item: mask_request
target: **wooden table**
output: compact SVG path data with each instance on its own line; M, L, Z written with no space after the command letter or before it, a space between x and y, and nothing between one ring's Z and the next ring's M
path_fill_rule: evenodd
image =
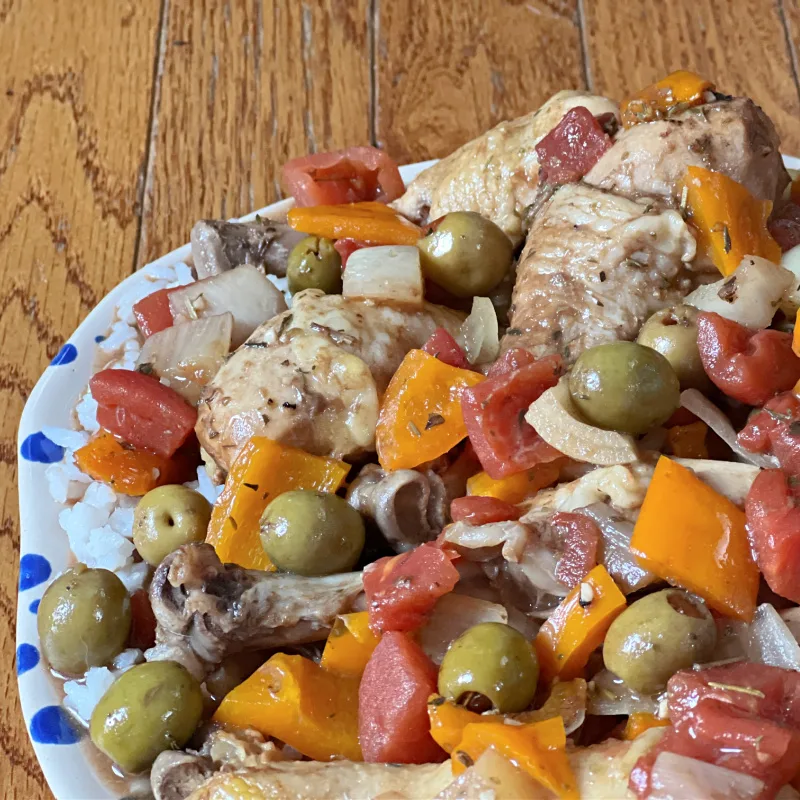
M98 300L131 271L186 241L196 218L237 216L279 198L278 170L287 157L355 144L377 143L402 163L440 156L502 119L528 112L561 87L586 88L616 98L681 66L714 78L722 90L754 96L778 125L787 152L800 154L798 55L800 47L800 0L452 0L47 0L0 0L0 132L0 391L6 405L0 424L0 577L0 646L5 669L0 675L0 795L7 800L50 797L21 722L13 663L18 531L15 440L18 416L43 367Z

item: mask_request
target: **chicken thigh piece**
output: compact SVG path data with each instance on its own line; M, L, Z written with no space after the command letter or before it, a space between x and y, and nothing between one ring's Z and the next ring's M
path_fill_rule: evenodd
M201 445L221 470L228 471L244 443L257 434L316 454L338 458L353 457L373 450L380 396L408 350L422 346L437 327L444 327L455 336L465 315L430 303L416 312L309 290L295 295L292 308L261 326L226 362L205 390L199 405L196 432Z
M652 202L637 202L582 184L570 184L560 187L536 215L518 265L516 282L509 314L510 326L502 341L502 348L523 347L538 357L559 352L567 364L572 363L583 350L605 342L635 338L642 323L656 310L678 303L700 283L712 281L717 271L710 265L691 265L696 253L695 239L680 214L675 210L658 211Z
M493 221L517 244L524 237L523 218L525 210L534 201L538 183L539 165L535 144L554 128L568 110L583 105L596 116L608 113L618 116L618 106L609 99L579 91L563 90L554 95L537 110L514 120L506 121L466 144L419 175L409 186L404 195L391 205L416 222L424 223L456 210L474 211Z

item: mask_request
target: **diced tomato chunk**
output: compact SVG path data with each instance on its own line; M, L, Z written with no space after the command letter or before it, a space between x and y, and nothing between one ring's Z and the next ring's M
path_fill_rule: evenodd
M472 369L463 351L452 335L445 328L437 328L424 345L422 349L427 353L437 358L441 361L453 367L464 369Z
M564 545L563 552L556 566L555 577L563 585L571 589L578 585L583 579L597 564L597 553L601 538L601 532L594 520L584 514L569 512L557 512L550 522L560 534Z
M529 406L547 389L555 385L562 371L562 361L559 355L551 355L515 370L491 377L476 386L465 389L461 396L462 410L469 437L484 469L490 477L497 479L529 469L539 463L554 460L562 455L542 439L523 417Z
M457 554L430 543L424 543L413 550L397 556L381 558L364 569L363 580L371 628L377 632L414 630L421 625L439 598L453 589L459 578L459 573L451 562Z
M652 750L639 759L631 773L629 786L640 799L650 794L650 777L652 766L661 751L673 752L750 775L765 782L763 797L771 797L800 771L800 673L764 665L740 662L701 670L687 670L676 673L668 682L669 714L672 726Z
M792 336L788 333L772 330L754 331L712 312L704 312L698 315L698 346L704 369L715 385L731 398L750 405L761 405L777 393L791 389L800 378L800 360L792 351Z
M148 593L144 590L138 590L131 595L131 628L128 643L129 647L144 650L152 648L155 644L157 622L153 612Z
M772 455L776 457L781 468L791 476L800 478L800 401L792 390L775 396L766 403L763 408L752 416L745 427L738 434L738 441L744 448L753 452Z
M443 761L447 755L431 737L427 706L428 697L437 692L437 669L418 644L407 634L396 632L385 633L366 665L359 688L359 738L365 762L419 764Z
M133 312L140 331L145 338L171 327L174 323L169 301L169 295L174 289L160 289L145 297L133 305Z
M197 417L196 409L188 405L179 394L152 377L139 372L121 369L107 369L94 374L89 383L91 394L98 404L97 421L102 428L120 437L134 446L148 449L164 457L171 457L193 432Z
M559 122L535 147L541 169L540 177L543 182L557 184L576 182L590 171L600 158L611 146L611 139L598 121L587 108L580 106L568 111Z
M768 227L770 232L781 248L783 253L800 244L800 206L795 202L790 202L769 222Z
M286 163L282 170L282 186L295 200L297 206L329 205L367 201L391 202L404 192L404 184L396 163L389 155L375 147L349 147L343 150L305 156L293 159Z
M450 513L454 522L463 521L473 525L478 525L518 519L522 516L522 510L518 507L505 501L489 496L466 496L452 500L450 508Z
M487 373L487 378L492 378L517 371L523 367L529 366L536 363L536 358L528 351L522 348L511 348L506 351L492 364Z
M355 251L371 246L370 243L350 238L337 239L334 243L334 249L340 254L343 269L345 268L349 258Z

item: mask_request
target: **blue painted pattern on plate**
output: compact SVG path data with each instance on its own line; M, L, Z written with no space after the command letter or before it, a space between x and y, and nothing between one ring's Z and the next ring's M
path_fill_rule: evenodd
M20 452L23 459L34 462L49 464L58 462L62 460L64 453L64 448L56 444L49 439L41 432L36 432L28 436L22 443Z
M16 670L18 675L22 675L35 667L39 662L39 653L36 647L30 644L24 643L18 646L16 653Z
M30 603L29 607L29 611L34 614L38 613L40 603L40 599L36 599Z
M72 343L66 343L61 348L51 362L51 366L65 365L74 362L78 354L77 348Z
M30 727L30 733L33 740L37 743L63 745L74 744L80 740L81 735L67 713L62 707L53 705L44 707L35 713L31 720Z
M19 588L21 592L34 587L42 583L48 579L52 573L52 569L48 560L42 556L37 554L26 554L20 558L20 567Z

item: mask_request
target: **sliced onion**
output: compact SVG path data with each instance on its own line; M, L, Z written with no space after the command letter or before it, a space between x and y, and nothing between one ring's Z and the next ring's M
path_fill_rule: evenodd
M169 297L171 311L176 322L185 322L200 318L223 314L229 312L233 315L232 348L238 348L261 324L287 309L287 305L282 293L254 266L245 265L193 283L171 292Z
M492 362L496 359L499 352L499 330L497 318L494 306L488 297L474 297L471 312L460 328L460 338L468 360L472 364L484 364Z
M140 370L146 365L164 382L179 393L191 404L196 405L203 389L214 377L230 351L233 318L230 312L174 325L147 338L142 348L137 364Z
M675 458L674 461L691 470L704 482L738 506L743 507L749 490L760 471L759 467L749 464L703 459Z
M751 800L760 796L765 787L764 782L747 774L667 751L660 752L654 763L650 778L649 800L679 800L683 798L702 798L706 800Z
M800 308L800 245L797 245L783 254L781 261L781 266L785 269L792 273L793 279L791 284L781 300L780 306L787 317L794 321L797 310Z
M508 614L505 608L501 605L467 595L448 593L438 600L427 622L419 631L418 642L429 657L436 664L440 664L450 643L471 627L480 623L491 622L508 623Z
M549 389L531 404L525 416L526 420L546 442L564 454L577 460L600 465L612 465L632 463L639 457L632 436L594 427L582 421L571 399L566 378L562 378L556 386Z
M508 561L519 562L522 558L523 552L531 537L531 531L524 524L514 521L499 522L480 525L473 525L460 521L447 526L443 532L443 541L456 546L460 550L472 551L501 546L503 558ZM478 558L470 558L470 553L464 554L471 560L485 560L483 553L477 553Z
M763 603L757 608L753 622L749 626L749 639L747 651L750 660L755 662L786 669L800 671L800 646L784 620L772 605L768 603Z
M364 248L356 251L349 257L343 276L343 296L353 298L391 304L407 308L418 309L422 307L424 294L419 252L416 247L391 245Z
M800 607L793 607L795 608L786 609L780 612L780 616L796 640L800 641Z
M629 715L634 712L646 712L656 714L658 710L658 698L654 695L639 695L634 692L619 678L608 670L604 669L596 674L588 686L588 699L587 712L591 715L602 716Z
M732 274L716 282L698 287L686 297L685 302L701 311L713 312L749 328L762 329L769 326L782 297L793 285L795 280L792 272L763 258L755 256L746 256Z
M777 460L772 457L749 452L739 444L735 430L727 416L700 392L695 389L687 389L680 394L681 406L693 413L706 424L725 442L741 461L763 468L774 468L778 466Z
M642 568L630 550L630 543L634 527L633 523L619 516L605 503L597 503L579 510L581 513L590 517L596 522L602 533L600 560L626 595L645 587L655 580L654 574Z

